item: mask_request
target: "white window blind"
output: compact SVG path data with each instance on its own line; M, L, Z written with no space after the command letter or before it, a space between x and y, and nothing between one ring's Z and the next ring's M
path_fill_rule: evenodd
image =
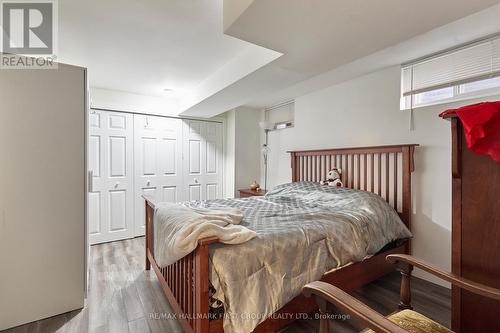
M495 38L484 41L420 61L402 66L402 96L416 95L421 93L445 88L496 77L500 76L500 37Z
M295 107L295 100L291 100L286 102L266 108L265 113L266 120L272 124L275 129L281 129L293 126Z

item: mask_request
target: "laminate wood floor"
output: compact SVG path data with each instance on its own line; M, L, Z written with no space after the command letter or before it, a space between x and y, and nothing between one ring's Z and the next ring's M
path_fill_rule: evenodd
M80 333L90 332L95 333L107 332L128 333L168 333L183 332L176 319L155 318L156 314L169 314L171 310L153 271L145 272L144 267L144 237L91 246L90 257L89 292L83 309L52 317L4 331L10 333L47 333L51 332ZM450 323L450 304L451 295L450 290L413 277L412 284L413 305L416 310L449 327ZM353 295L384 315L388 314L396 310L399 299L399 274L394 273L380 279L356 291ZM298 321L281 331L287 333L319 332L319 323L316 319ZM361 327L352 326L352 320L332 320L331 329L338 333L346 333L357 332Z

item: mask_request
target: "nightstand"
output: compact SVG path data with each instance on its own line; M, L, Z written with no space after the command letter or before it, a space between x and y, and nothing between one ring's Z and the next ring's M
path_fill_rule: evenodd
M244 189L240 189L239 192L240 194L240 198L256 196L263 196L265 195L267 191L261 189L261 190Z

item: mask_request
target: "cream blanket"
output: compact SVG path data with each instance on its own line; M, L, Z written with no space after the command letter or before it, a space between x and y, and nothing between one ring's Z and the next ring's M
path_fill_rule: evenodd
M216 236L221 243L230 244L240 244L248 241L256 236L255 232L243 226L238 225L242 220L243 216L240 210L232 208L207 209L203 208L191 208L175 204L163 202L157 205L154 216L154 250L155 260L161 268L174 263L193 251L197 246L199 239Z

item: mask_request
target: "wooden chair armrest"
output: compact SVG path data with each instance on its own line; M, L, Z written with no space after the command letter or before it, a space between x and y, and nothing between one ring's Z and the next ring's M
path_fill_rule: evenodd
M410 265L408 266L416 267L434 275L458 287L479 295L498 300L500 300L500 289L493 288L461 277L452 273L444 271L422 260L416 258L410 255L398 254L391 254L386 257L386 260L390 263L394 264L403 263Z
M302 292L307 297L314 295L318 301L323 300L336 306L340 309L351 315L361 323L377 332L392 333L406 333L408 332L383 316L340 289L330 284L319 281L315 281L304 286Z

